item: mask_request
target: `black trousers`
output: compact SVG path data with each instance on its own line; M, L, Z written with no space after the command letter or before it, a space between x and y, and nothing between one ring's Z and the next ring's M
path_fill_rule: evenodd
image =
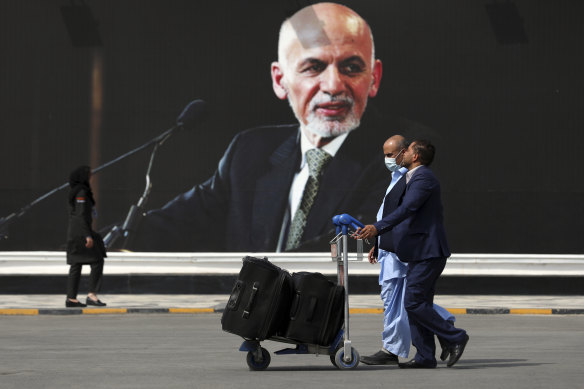
M406 289L404 297L404 305L408 315L410 326L412 343L417 350L414 360L423 365L431 367L436 367L434 333L447 344L451 345L461 343L464 339L466 334L465 330L454 327L453 323L442 318L433 308L433 303L436 283L446 264L446 258L435 258L421 261L409 262L406 280Z
M67 297L70 299L76 299L78 292L82 269L82 264L72 264L69 271L67 289ZM91 270L89 280L89 293L98 293L101 287L103 272L104 261L102 261L95 263L90 264Z

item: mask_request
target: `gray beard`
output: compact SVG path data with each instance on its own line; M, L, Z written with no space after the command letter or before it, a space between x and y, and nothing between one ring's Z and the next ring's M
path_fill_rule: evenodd
M333 120L323 120L314 114L309 115L308 122L304 127L309 131L323 138L335 137L349 132L357 128L360 124L360 121L352 112L341 121Z
M336 137L349 132L359 127L360 123L360 117L359 119L351 109L348 115L341 120L324 120L319 117L313 112L309 114L306 125L303 123L301 118L294 109L289 98L288 102L294 114L301 126L310 132L324 138Z

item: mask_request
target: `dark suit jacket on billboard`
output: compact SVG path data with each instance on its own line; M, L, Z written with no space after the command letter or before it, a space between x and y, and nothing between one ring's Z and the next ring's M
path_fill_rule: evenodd
M446 258L450 257L450 252L443 223L443 212L441 200L440 186L439 182L430 169L425 166L421 166L415 172L406 186L406 190L401 203L393 212L374 224L380 235L386 231L392 230L393 239L392 240L394 247L389 247L390 251L395 252L402 262L420 261L435 258Z
M235 136L219 163L217 171L209 180L178 196L160 209L149 212L143 220L129 248L138 251L275 251L284 218L287 212L289 195L292 180L300 165L301 155L298 125L289 125L262 127L245 131ZM308 218L303 240L299 249L303 251L329 251L328 241L333 235L332 215L348 212L357 218L367 219L376 215L375 205L383 195L388 174L378 142L368 137L364 127L351 132L325 170L321 179L320 188Z

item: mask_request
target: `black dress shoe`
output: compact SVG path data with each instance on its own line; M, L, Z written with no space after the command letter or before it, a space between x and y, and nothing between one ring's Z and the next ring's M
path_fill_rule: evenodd
M445 361L450 353L450 348L446 340L439 336L437 336L437 338L440 344L442 351L441 349L440 359L441 361ZM448 320L448 324L449 322L453 327L454 325L454 321Z
M445 361L450 353L450 351L448 347L443 347L440 356L440 360L443 361Z
M392 364L397 365L399 361L397 355L381 350L376 353L372 355L368 356L361 356L360 359L361 362L368 365L390 365Z
M452 367L460 358L464 351L466 345L469 339L469 335L465 335L465 336L464 340L460 343L455 345L450 348L450 355L449 359L447 363L447 367Z
M106 306L107 304L100 301L99 299L95 301L88 297L86 300L87 305L96 306Z
M65 306L68 307L86 307L86 304L84 304L78 301L76 302L71 301L68 299L66 299L66 303Z
M401 368L408 369L431 369L437 367L435 366L431 366L418 363L415 359L413 359L409 361L404 363L399 363L399 367Z

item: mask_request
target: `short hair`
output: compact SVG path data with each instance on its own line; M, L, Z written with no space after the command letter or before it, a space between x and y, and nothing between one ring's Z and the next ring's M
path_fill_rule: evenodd
M400 150L405 149L406 149L409 147L410 143L406 138L402 137L401 137L400 141L397 142L397 145Z
M419 139L421 140L416 140L412 142L413 146L413 150L419 157L420 163L426 166L430 166L434 158L435 154L435 146L430 143L430 141L423 139Z

